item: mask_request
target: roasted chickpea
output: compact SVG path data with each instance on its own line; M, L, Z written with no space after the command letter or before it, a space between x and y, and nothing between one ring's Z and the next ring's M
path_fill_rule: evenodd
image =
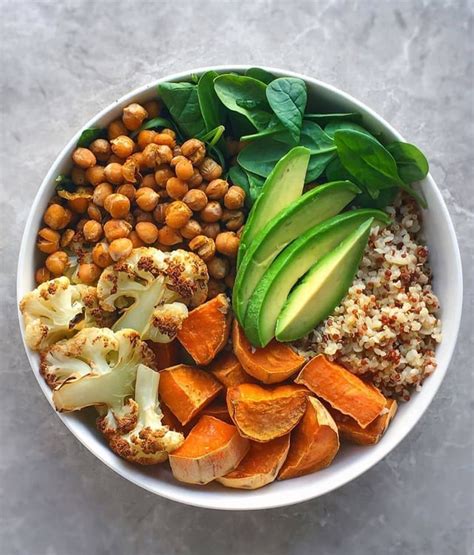
M231 231L237 231L243 225L245 217L243 211L239 210L224 210L223 212L221 221L225 224L226 228Z
M198 235L202 234L202 229L200 223L193 219L190 219L185 226L180 229L180 234L186 239L192 239Z
M135 219L136 223L143 222L151 222L153 221L153 217L152 213L143 211L142 209L138 208L134 210L133 215Z
M123 183L122 165L118 163L114 162L110 163L106 166L104 171L107 181L115 185L119 185Z
M129 183L136 183L140 174L140 166L139 162L136 158L135 155L131 155L124 163L122 166L122 176L125 181Z
M176 132L172 129L168 128L164 128L161 132L161 133L169 135L174 139L176 139Z
M89 149L80 147L73 152L72 157L73 160L76 165L83 169L87 169L91 167L96 165L97 161L95 156Z
M60 245L63 249L64 248L68 246L74 238L75 232L73 229L67 229L61 234Z
M173 156L177 156L182 155L181 147L180 145L176 145L173 149ZM167 130L163 130L164 133Z
M188 186L185 182L180 179L176 177L171 177L167 182L166 186L166 190L169 196L173 199L182 199L188 191Z
M104 204L104 207L109 213L113 218L123 218L129 213L130 209L130 200L124 194L114 193L106 197Z
M197 188L201 186L203 182L203 178L198 168L194 168L192 177L187 181L189 188Z
M46 268L55 276L59 276L63 275L69 263L69 258L66 252L62 251L58 251L49 255L46 260L45 263Z
M86 183L85 171L81 168L80 168L76 166L72 168L71 173L71 178L74 184L79 187L80 186L84 186Z
M118 119L111 122L107 128L107 132L109 141L115 139L119 136L123 135L127 135L128 131L122 121Z
M227 256L232 257L236 257L239 246L240 240L236 233L231 231L227 231L219 234L216 238L216 248L218 252Z
M77 274L80 281L85 284L92 284L96 282L100 276L102 270L99 266L94 263L83 263L79 265Z
M237 186L233 185L228 190L224 197L224 206L230 210L234 210L242 208L244 204L245 200L245 191L241 188Z
M68 200L67 203L68 208L72 211L77 214L81 214L85 213L88 207L89 203L89 199L84 197L80 198L77 198Z
M173 157L170 163L171 168L175 168L178 163L178 162L183 161L188 159L183 156L184 155L178 155ZM189 160L188 161L189 163Z
M113 261L117 261L122 258L126 257L131 253L133 249L133 245L129 238L120 238L111 242L109 246L109 254Z
M174 229L180 229L187 224L190 219L192 215L192 211L184 202L180 201L174 201L167 207L165 221L168 226Z
M186 141L181 145L181 150L182 154L192 162L192 164L196 166L202 163L205 157L206 153L206 149L205 144L201 141L197 139L193 138Z
M86 180L94 187L101 183L105 181L105 172L103 166L96 165L87 169L85 173Z
M112 259L109 253L109 247L107 243L102 242L95 245L92 251L92 259L95 264L101 268L105 268L113 263Z
M210 276L215 279L219 280L224 279L229 271L229 261L225 258L216 256L207 262L208 271Z
M221 166L216 162L212 158L206 157L200 165L199 169L202 176L205 180L210 182L217 179L221 177L223 170Z
M144 107L137 103L133 103L123 109L122 119L123 123L128 130L133 131L137 130L141 126L143 122L148 116L147 112Z
M140 184L140 188L145 187L155 190L157 189L157 185L154 174L152 172L151 174L144 175Z
M135 201L139 208L147 212L152 212L157 205L159 201L160 197L158 193L151 188L147 187L140 187L136 192Z
M215 280L215 279L210 278L208 284L208 294L207 298L208 300L213 298L222 293L224 293L226 288L224 282Z
M36 283L39 285L40 284L50 280L51 278L51 273L47 268L43 267L41 267L36 271L35 276Z
M150 130L143 130L138 134L137 141L138 145L141 150L142 150L149 144L153 143L153 138L157 135L156 131Z
M88 220L89 219L83 218L79 220L76 225L76 231L80 232L82 235L82 231L85 224Z
M202 191L198 189L191 189L185 194L183 198L183 202L187 204L191 210L196 211L200 211L207 205L208 201L206 194Z
M226 180L220 179L215 179L208 184L206 188L206 193L209 199L215 200L222 199L228 191L228 184Z
M93 153L98 161L104 162L107 161L111 154L111 147L109 142L105 139L95 139L89 146L89 148Z
M176 143L175 139L168 134L162 133L158 133L154 136L153 142L159 145L165 145L171 148L173 148L174 147Z
M182 242L182 237L179 231L172 228L166 225L159 230L158 239L159 243L166 246L171 246Z
M85 223L82 231L84 235L85 240L88 242L97 242L102 238L103 234L103 229L101 224L95 220L91 219Z
M60 239L60 235L58 232L46 227L41 229L38 233L37 247L40 251L44 253L49 254L56 252L59 248Z
M153 100L144 104L144 107L148 115L147 117L151 119L159 116L161 110L161 106L159 102L157 100Z
M105 182L100 184L94 189L93 196L93 203L98 206L103 207L106 199L110 195L111 195L113 191L113 186L109 183Z
M151 168L155 168L160 165L165 164L169 164L173 156L172 151L169 146L152 143L146 146L143 151L143 161L146 167Z
M222 213L222 208L218 201L212 200L200 211L200 216L203 221L207 223L214 223L220 220Z
M216 250L216 246L214 240L210 238L203 235L198 235L192 239L189 243L189 248L194 252L200 256L204 261L209 261L214 257Z
M135 187L130 183L126 183L122 185L121 185L116 189L116 193L124 196L127 197L130 202L130 203L134 201L136 191Z
M43 218L45 222L51 229L56 230L65 228L71 220L71 212L67 209L58 204L51 204L46 210L44 214Z
M219 223L207 223L202 226L202 234L215 240L215 239L220 232L221 232L221 228Z
M154 174L154 177L157 185L162 188L166 188L167 181L175 175L173 171L169 166L164 165L159 167L158 167Z
M140 222L136 224L135 230L140 240L147 244L152 244L156 242L158 238L159 232L157 227L154 223L150 222Z
M179 161L175 166L175 172L177 177L183 181L187 181L192 178L194 173L194 169L192 163L187 159L183 157L183 159Z
M153 212L153 216L156 221L161 224L165 223L166 213L167 208L169 205L169 203L161 203L156 206L156 207Z
M235 280L235 273L231 272L225 277L224 282L227 287L231 289L232 288L233 288Z
M94 220L98 222L101 222L103 217L101 209L96 205L96 204L92 203L88 205L87 212L87 213L90 219Z
M138 234L134 229L133 231L131 231L128 237L132 243L134 249L137 248L144 246L145 244L140 238Z
M111 219L105 223L103 227L106 239L110 243L115 239L127 237L131 231L132 227L129 223L122 219Z
M111 141L111 145L112 151L115 155L122 159L126 159L133 153L135 145L134 141L126 135L121 135Z

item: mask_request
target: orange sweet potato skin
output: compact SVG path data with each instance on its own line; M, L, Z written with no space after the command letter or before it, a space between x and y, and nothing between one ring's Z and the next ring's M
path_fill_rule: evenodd
M339 439L337 427L328 411L318 399L309 397L306 411L300 423L291 434L290 449L286 460L277 479L282 480L304 475L320 470L330 465L339 449Z
M244 384L227 389L226 397L229 414L242 436L258 442L266 442L287 434L295 427L303 416L306 407L308 392L305 388L293 385L287 385L265 388L255 384Z
M180 364L164 370L160 371L159 393L160 397L183 426L187 424L207 405L222 391L222 385L210 374L198 368Z
M208 365L214 358L225 346L229 338L231 322L231 312L229 300L224 294L219 294L214 298L199 306L190 312L177 336L179 341L198 365Z
M231 352L221 352L209 366L208 369L221 384L223 385L225 389L243 384L244 383L253 383L256 381L250 375L246 373L236 356Z
M239 361L246 372L258 380L266 384L271 384L283 382L298 371L304 363L304 358L296 353L288 346L273 339L265 348L254 348L246 338L242 329L235 319L232 331L232 339L234 352Z
M345 415L334 409L329 409L332 416L338 428L341 437L350 442L360 445L372 445L377 443L386 431L397 410L397 402L392 399L387 399L386 407L386 411L379 416L364 429L354 420L350 416Z
M353 418L363 428L367 427L370 423L376 419L384 408L387 400L375 387L368 385L359 378L341 366L330 362L322 355L317 355L304 366L295 380L296 383L304 385L322 399L341 412Z

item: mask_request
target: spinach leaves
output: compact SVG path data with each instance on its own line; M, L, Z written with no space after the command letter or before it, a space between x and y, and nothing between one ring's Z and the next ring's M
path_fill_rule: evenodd
M299 142L302 124L307 101L306 84L301 79L293 78L278 78L273 81L267 86L266 93L268 102L271 108L284 127L288 129L295 144Z
M422 152L414 145L397 141L390 144L386 147L395 160L397 165L398 172L402 180L406 183L410 183L424 179L427 176L429 169L428 161Z
M77 143L77 147L81 147L86 148L95 140L99 138L107 138L107 133L106 129L102 128L89 128L84 130L83 130L79 138Z
M207 131L205 122L201 112L198 94L198 85L191 83L170 83L159 84L159 93L164 103L173 119L186 137L194 137Z

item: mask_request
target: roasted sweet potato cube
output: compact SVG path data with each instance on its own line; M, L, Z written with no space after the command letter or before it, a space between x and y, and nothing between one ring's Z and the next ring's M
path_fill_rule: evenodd
M224 400L220 398L215 399L212 403L208 405L202 410L201 414L204 415L212 416L230 424L234 424L229 414L227 406Z
M363 428L352 418L334 409L329 409L332 416L338 428L340 436L349 442L361 445L372 445L377 443L386 431L397 410L397 402L392 399L387 399L386 407L378 417L365 428Z
M255 379L245 372L239 361L232 352L224 352L219 354L213 362L209 365L208 369L218 380L224 387L225 389L245 383L254 383Z
M386 405L386 398L373 386L367 384L359 378L341 366L329 361L322 355L317 355L305 365L295 380L296 383L304 385L322 399L341 412L353 418L363 429L378 417Z
M180 481L193 484L206 484L215 479L228 473L236 467L248 452L250 441L240 436L235 426L229 424L207 415L201 417L179 448L169 455L170 464L174 477Z
M214 358L224 347L229 339L231 319L231 312L229 300L224 294L220 294L191 311L183 324L181 329L178 333L177 338L198 365L208 365Z
M279 480L305 475L329 466L337 453L339 448L339 440L337 426L328 411L318 399L309 396L305 413L300 423L291 434L289 453L279 475Z
M159 394L161 398L183 426L189 422L223 390L222 385L209 373L199 368L181 364L162 370L160 373Z
M288 434L298 423L305 411L309 392L303 387L292 385L285 385L274 387L264 387L254 384L243 384L228 389L226 398L230 416L237 427L242 436L258 442L267 442L281 436Z
M254 348L246 338L243 330L235 319L233 325L232 339L234 352L246 373L266 384L272 384L282 382L297 372L304 363L304 358L296 353L288 345L272 340L265 348Z
M250 442L250 448L248 453L234 470L222 477L216 480L227 487L241 489L255 489L260 488L274 481L287 456L290 443L290 435L288 434L265 443Z
M151 348L155 355L155 366L157 370L161 370L178 364L179 360L179 352L180 348L179 344L177 340L174 340L168 343L156 343L152 341L146 341L149 347Z

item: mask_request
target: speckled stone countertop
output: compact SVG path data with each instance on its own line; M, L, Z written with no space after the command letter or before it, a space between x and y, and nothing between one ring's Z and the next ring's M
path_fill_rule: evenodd
M0 552L5 555L119 555L156 553L162 555L272 554L433 555L472 553L472 408L473 251L474 222L473 168L473 2L456 0L220 1L64 1L1 0L1 93L0 322L1 367ZM219 512L183 506L145 492L114 474L84 448L52 413L31 372L20 341L15 308L15 276L19 244L27 214L37 187L63 145L90 117L113 100L159 76L193 67L233 63L266 64L311 74L346 91L368 104L426 152L455 224L463 256L466 289L463 326L451 368L434 402L407 439L376 467L352 483L324 497L295 506L260 512Z

